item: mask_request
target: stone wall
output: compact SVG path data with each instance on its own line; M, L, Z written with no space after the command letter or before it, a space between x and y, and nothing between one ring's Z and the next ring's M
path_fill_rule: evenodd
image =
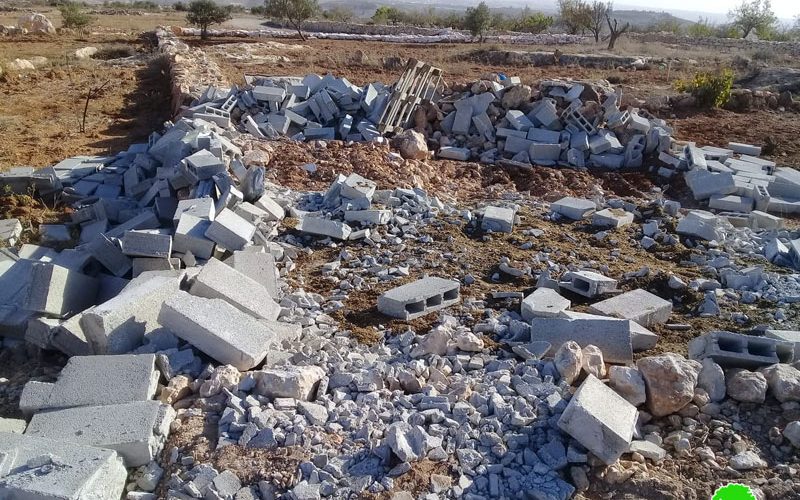
M707 37L698 38L663 32L665 33L632 33L625 35L634 40L642 42L655 42L682 45L688 48L695 47L704 47L713 50L722 50L726 51L735 50L751 51L764 50L785 54L800 56L800 42L753 41L742 39Z
M159 27L155 33L158 41L157 50L169 59L171 94L171 108L172 116L176 116L180 110L181 106L190 104L194 99L198 98L209 85L220 87L228 87L229 85L220 68L203 50L190 47L185 43L179 40L169 28Z

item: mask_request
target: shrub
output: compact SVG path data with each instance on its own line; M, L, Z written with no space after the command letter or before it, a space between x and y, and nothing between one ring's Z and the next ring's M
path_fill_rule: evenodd
M721 107L729 101L733 84L734 75L732 70L728 69L723 70L715 73L702 72L695 74L691 80L679 80L675 82L675 88L681 92L687 92L693 95L699 107Z
M96 53L92 57L92 59L109 60L130 57L136 55L136 50L130 45L117 44L109 46L100 47Z
M182 2L178 1L180 2L175 2L173 5L173 9L176 11L182 12L187 10L187 6Z
M62 4L58 8L62 17L62 27L74 29L82 29L87 27L92 21L92 17L84 11L82 6L74 2L70 2Z

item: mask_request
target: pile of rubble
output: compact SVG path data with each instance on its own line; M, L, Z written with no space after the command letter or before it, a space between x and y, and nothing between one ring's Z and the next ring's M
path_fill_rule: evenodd
M357 88L340 79L311 77L302 81L254 79L251 88L218 93L213 88L177 122L114 157L73 157L46 169L18 168L0 177L7 189L56 197L73 207L70 224L41 224L41 245L20 244L24 226L16 219L0 221L1 241L17 248L0 252L0 333L9 349L26 344L72 356L55 383L32 381L21 388L20 407L26 420L0 419L0 496L126 498L314 498L386 493L391 498L512 498L522 491L541 498L568 499L597 479L614 485L646 472L667 457L697 456L702 466L729 475L786 461L800 442L800 373L794 366L800 331L769 329L750 335L712 330L689 345L689 360L676 354L636 355L658 346L659 332L688 328L672 310L681 300L619 284L651 274L647 267L613 278L608 267L574 257L569 265L555 263L557 250L540 251L521 263L499 255L496 276L475 278L466 264L449 276L440 271L461 249L438 252L428 231L455 225L486 240L512 233L523 251L543 232L519 227L522 207L540 221L574 225L615 246L623 237L654 253L680 244L696 250L683 264L703 276L687 282L672 274L667 287L704 296L692 315L750 322L737 305L759 303L775 325L797 321L789 306L800 299L800 276L766 269L770 262L794 267L800 259L800 235L774 216L753 210L746 218L686 209L660 196L641 205L618 199L568 197L549 204L519 196L489 205L447 203L419 188L382 189L357 173L339 176L325 192L292 191L264 182L269 155L240 148L255 135L290 134L304 117L303 137L356 136L381 141L378 99L393 102L392 88ZM448 116L425 122L450 126L455 142L438 150L445 157L481 130L480 149L508 155L509 142L523 145L510 162L563 163L563 157L591 162L640 162L649 149L673 156L694 187L693 175L718 175L724 166L757 187L752 160L689 145L676 154L667 124L618 106L618 94L609 93L604 106L574 105L591 87L545 83L549 98L531 102L530 87L511 83L438 102ZM773 450L740 435L744 423L723 421L743 405L772 399L784 406L768 434ZM373 331L377 344L361 343L343 317L353 295L384 284L395 285L374 298L375 314L386 318ZM241 452L294 453L285 470L225 470L211 459L231 446ZM333 289L325 295L301 288L297 268L318 249L334 250L317 272ZM464 296L462 286L535 278L535 290ZM200 417L208 432L206 454L176 438ZM771 485L790 496L797 493L790 472L779 467ZM434 468L421 484L408 485L410 474L422 461ZM429 332L415 331L413 320L439 314ZM777 173L769 183L791 190L793 178ZM391 321L404 321L404 332L391 331ZM420 256L432 257L438 264L427 269ZM230 120L247 126L249 135L236 130ZM617 247L611 257L626 260Z

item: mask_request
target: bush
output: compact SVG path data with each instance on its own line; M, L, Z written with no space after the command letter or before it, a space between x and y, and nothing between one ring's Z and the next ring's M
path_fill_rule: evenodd
M703 72L695 74L691 80L679 80L675 82L675 89L681 92L687 92L693 95L699 107L720 107L726 104L730 99L734 76L733 71L729 69L727 69L714 73Z
M187 6L182 2L178 1L180 2L175 2L173 5L173 9L176 11L183 12L187 10Z
M87 27L92 21L92 17L84 11L82 5L72 2L62 4L58 8L62 17L62 27L74 29L82 29Z
M250 13L253 15L264 16L266 13L266 9L264 5L257 5L259 6L254 6L250 9Z
M117 44L109 46L100 47L96 53L92 57L92 59L109 60L130 57L136 55L136 50L130 45Z

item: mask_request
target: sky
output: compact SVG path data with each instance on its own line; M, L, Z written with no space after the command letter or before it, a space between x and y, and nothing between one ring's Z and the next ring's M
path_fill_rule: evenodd
M704 12L718 14L726 14L733 8L741 3L741 0L671 0L665 1L643 0L618 0L614 4L635 6L649 10L657 10L697 12ZM772 9L779 18L787 19L791 19L796 15L800 14L800 2L797 0L771 0Z

